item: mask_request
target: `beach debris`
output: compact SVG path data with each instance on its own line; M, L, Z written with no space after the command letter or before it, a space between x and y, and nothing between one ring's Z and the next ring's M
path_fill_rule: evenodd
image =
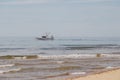
M28 55L30 56L25 56L27 60L28 59L37 59L39 57L36 55Z
M36 55L7 55L3 56L0 56L0 59L37 59L39 57Z
M95 55L97 56L96 57L100 58L98 57L104 57L106 55L99 53Z
M96 54L96 57L101 57L101 54Z

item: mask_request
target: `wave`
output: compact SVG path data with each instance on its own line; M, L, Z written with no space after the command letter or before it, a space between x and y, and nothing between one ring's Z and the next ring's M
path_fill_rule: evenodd
M83 50L90 49L103 48L120 48L120 45L114 44L98 44L94 45L61 45L66 47L64 48L67 50Z
M22 50L27 48L0 48L0 50Z
M108 66L107 65L106 69L112 69L116 67Z
M119 46L116 44L97 44L93 45L87 44L76 45L72 44L74 45L69 44L71 45L62 45L65 46Z
M116 57L120 58L120 54L116 55L117 54L72 54L68 55L38 55L38 59L58 59L71 58L91 58L104 57Z
M60 71L58 70L62 71L69 70L80 69L82 67L78 66L61 66L59 67L49 69L52 70L57 70Z
M85 75L87 73L85 72L74 72L69 74L73 75Z
M4 70L0 70L1 75L2 74L12 72L16 72L21 70L21 68L17 68L15 69Z
M71 54L69 55L37 55L39 59L52 59L65 58L84 58L95 57L97 55L91 54Z
M56 63L60 64L64 63L64 61L56 61Z
M90 54L91 53L87 54L68 54L54 55L45 55L47 54L43 55L45 54L41 55L43 54L37 55L10 55L0 56L1 59L58 59L71 58L91 58L104 57L113 57L120 58L120 54L113 54L115 53L111 54L113 53L109 54L105 53L104 54L100 53L96 53ZM61 63L63 62L59 62L57 63ZM9 65L8 64L8 66L9 66Z
M4 65L0 65L0 68L9 67L11 67L15 65L16 64L6 64Z
M70 74L66 72L67 73L64 73L53 75L46 76L37 78L38 79L48 79L57 77L68 76ZM55 80L57 80L56 78ZM61 80L60 78L59 80Z

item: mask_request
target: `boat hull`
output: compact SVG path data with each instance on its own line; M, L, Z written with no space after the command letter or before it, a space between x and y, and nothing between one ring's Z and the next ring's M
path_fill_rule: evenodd
M35 38L38 40L53 40L55 39L49 38Z

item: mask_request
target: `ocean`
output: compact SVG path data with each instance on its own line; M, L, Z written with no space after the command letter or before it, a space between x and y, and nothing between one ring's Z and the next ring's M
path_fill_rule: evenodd
M75 77L78 76L82 76L93 73L98 71L103 70L120 67L120 38L116 37L68 37L63 37L55 38L55 40L49 40L43 41L35 39L35 37L0 37L0 80L64 80L67 78Z
M71 37L66 38L62 37L63 38L57 38L54 40L45 41L37 40L33 37L0 37L0 55L35 55L39 54L52 55L71 54L81 54L81 53L83 54L88 53L86 54L91 53L91 54L96 53L107 53L118 52L120 47L120 38L109 38L111 37L107 38L103 37L102 39L102 37L98 38L92 38L88 37L86 38L76 37L78 38L74 37L70 38Z

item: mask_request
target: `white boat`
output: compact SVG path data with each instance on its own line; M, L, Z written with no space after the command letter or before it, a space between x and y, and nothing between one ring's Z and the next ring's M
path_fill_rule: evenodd
M36 37L37 40L54 40L54 39L53 35L49 36L48 34L45 35L40 37Z

